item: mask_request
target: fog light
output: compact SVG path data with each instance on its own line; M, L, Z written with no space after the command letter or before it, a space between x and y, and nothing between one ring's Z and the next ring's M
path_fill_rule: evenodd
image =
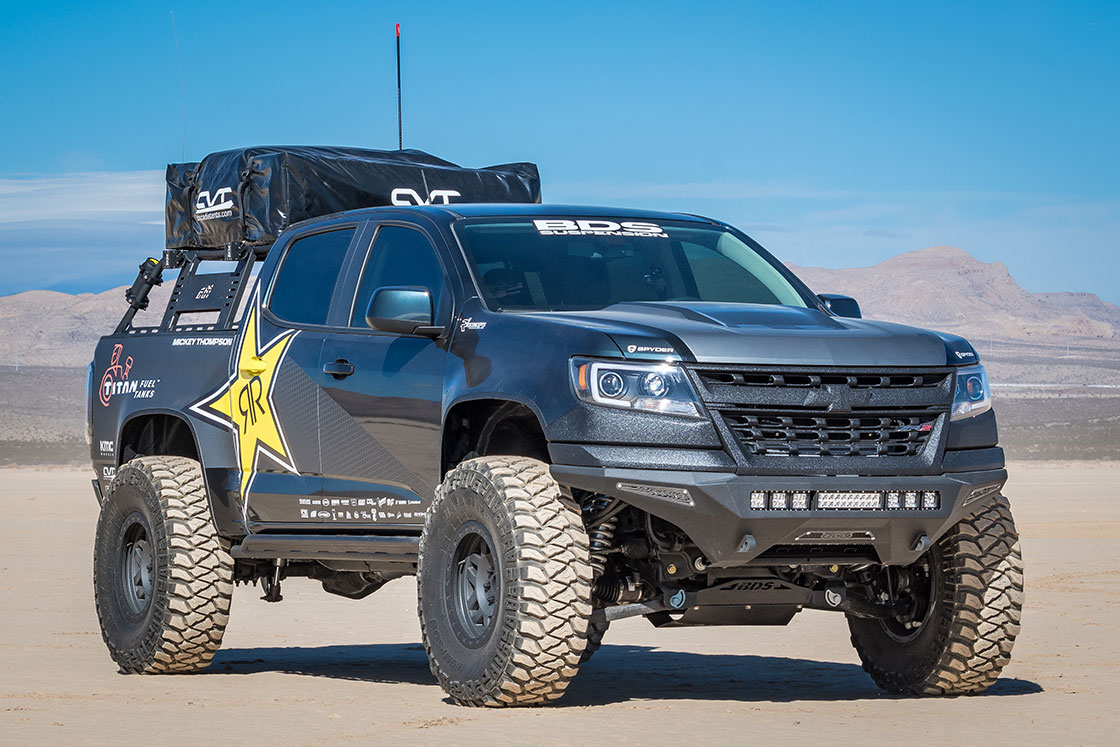
M901 508L901 493L897 491L891 491L887 493L886 500L886 508L889 510L897 510Z
M767 506L767 494L761 491L751 492L750 501L750 507L754 510L764 510Z
M788 507L787 498L787 493L783 491L776 491L771 494L770 501L770 509L785 509Z
M807 510L809 507L809 496L807 492L794 492L791 497L791 508L795 510Z
M906 492L904 495L904 508L912 510L918 508L918 492Z
M932 491L925 491L922 496L922 508L925 510L937 510L939 507L939 493Z

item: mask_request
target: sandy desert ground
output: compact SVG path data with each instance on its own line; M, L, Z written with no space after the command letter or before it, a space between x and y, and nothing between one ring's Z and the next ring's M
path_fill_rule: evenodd
M1120 712L1120 463L1014 464L1008 490L1020 525L1027 568L1027 603L1021 636L1003 679L984 696L950 699L904 699L881 694L860 670L841 616L805 611L787 628L716 628L659 632L640 619L614 624L600 653L588 664L557 707L520 710L470 710L449 704L429 673L415 618L415 586L410 580L397 581L362 602L326 596L313 582L295 578L285 584L286 601L275 606L260 601L257 588L239 587L225 645L209 672L192 676L139 677L118 675L99 637L89 577L96 507L85 471L0 469L0 739L4 744L77 743L329 743L566 744L741 743L773 739L860 744L1115 744Z

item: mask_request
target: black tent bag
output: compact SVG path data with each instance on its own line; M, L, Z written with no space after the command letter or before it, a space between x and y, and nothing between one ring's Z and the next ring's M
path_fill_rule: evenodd
M167 249L202 248L219 249L237 245L259 246L272 244L286 227L305 219L363 207L470 202L540 203L540 182L537 167L530 163L516 163L477 169L463 168L418 150L384 151L335 147L255 147L214 153L195 163L171 164L167 167L166 240Z

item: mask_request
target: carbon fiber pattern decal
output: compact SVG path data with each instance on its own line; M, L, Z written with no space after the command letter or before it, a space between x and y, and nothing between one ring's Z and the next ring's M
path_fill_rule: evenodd
M317 428L317 400L321 395L320 388L298 364L290 362L281 368L277 376L275 398L279 406L282 427L289 446L294 464L302 474L320 474L320 459Z
M434 494L434 488L407 468L370 434L344 409L320 388L318 392L322 467L322 474L329 477L345 477L397 484L407 487L423 497L430 499Z

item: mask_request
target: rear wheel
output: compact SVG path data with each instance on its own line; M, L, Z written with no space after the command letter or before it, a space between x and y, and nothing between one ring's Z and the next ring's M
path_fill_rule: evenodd
M213 527L201 470L197 461L180 457L153 456L134 459L121 467L107 492L97 526L94 560L95 601L104 642L121 670L128 673L194 672L206 667L219 647L228 618L233 588L233 560Z
M990 687L1010 660L1012 647L1018 634L1023 600L1023 567L1016 529L1007 500L999 496L993 503L958 523L914 565L893 571L893 584L904 586L911 605L904 615L885 620L848 617L852 640L864 668L881 688L895 693L917 695L955 695L979 693Z
M522 457L486 457L464 461L448 474L429 509L421 539L418 574L419 612L422 636L432 671L446 692L459 704L477 706L536 705L558 699L576 673L584 650L591 607L591 571L587 539L576 504L564 497L543 462Z

